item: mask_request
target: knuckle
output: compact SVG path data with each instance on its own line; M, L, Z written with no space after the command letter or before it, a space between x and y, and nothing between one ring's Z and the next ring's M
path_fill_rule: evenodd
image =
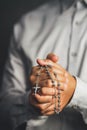
M46 89L45 88L41 88L41 92L42 94L46 94Z
M52 88L51 91L52 95L56 94L57 93L57 89L55 92L55 88Z
M54 73L56 73L54 68L52 68L54 67L50 65L50 71L54 76Z
M32 72L35 68L35 67L34 65L32 68Z
M32 73L35 73L36 69L37 71L38 66L33 66L31 70Z
M42 112L44 109L45 108L41 105L39 105L39 108Z
M42 100L40 100L42 99L37 97L36 100L39 102L37 103L41 103Z
M66 77L66 83L68 86L69 81L68 77L67 79Z
M49 80L48 79L47 84L49 87L52 86L51 80Z
M65 77L68 77L68 74L65 70L64 76L65 74Z
M44 112L42 109L40 112L43 116Z
M64 85L62 86L64 86L63 88L64 92L67 88L67 84L65 82Z
M30 81L33 81L34 79L34 75L30 75L29 78Z
M63 81L66 82L66 77L65 78L64 76Z
M50 59L46 59L45 61L47 65L52 65L52 61Z
M37 99L38 103L43 103L44 102L44 98L42 97L38 97Z

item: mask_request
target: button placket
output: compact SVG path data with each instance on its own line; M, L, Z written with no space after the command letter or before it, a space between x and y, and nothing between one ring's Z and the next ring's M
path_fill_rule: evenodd
M77 23L77 12L76 12L73 20L72 27L72 33L71 36L72 34L71 39L70 43L71 41L70 45L71 43L70 47L69 60L69 72L72 72L70 73L75 74L76 70L75 72L75 69L76 62L78 50L79 45L78 44L79 34L78 36L79 31L79 27ZM79 21L78 20L78 22L79 22Z

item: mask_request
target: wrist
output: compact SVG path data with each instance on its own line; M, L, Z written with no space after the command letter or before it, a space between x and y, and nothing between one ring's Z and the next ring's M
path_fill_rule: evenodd
M68 104L69 104L73 97L76 87L77 82L75 76L72 76L72 84L73 82L72 86L73 90L72 88L72 93L70 98L68 102Z
M73 80L73 94L74 94L76 87L77 81L75 76L72 76Z

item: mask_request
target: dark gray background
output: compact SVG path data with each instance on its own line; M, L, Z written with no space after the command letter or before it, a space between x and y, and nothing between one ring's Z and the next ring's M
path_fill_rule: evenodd
M51 1L49 0L0 0L0 87L1 85L3 70L3 68L6 60L8 47L10 42L10 38L12 31L14 23L18 21L22 15L31 10L44 3L48 1Z
M40 5L48 1L52 1L50 0L0 0L0 87L1 85L3 73L3 70L4 66L7 56L8 48L10 41L11 33L12 35L13 26L20 18L22 15L30 11L35 8L36 8ZM76 117L78 117L77 119L77 123L75 124L78 124L78 122L82 124L81 125L83 128L83 130L87 129L87 126L85 126L82 120L81 115ZM4 126L2 120L0 116L0 130L8 130L10 129L6 127L2 128ZM22 128L19 129L22 130ZM8 125L8 122L7 123Z
M21 18L21 16L30 11L36 8L44 3L48 1L51 1L49 0L0 0L0 88L1 88L3 73L5 62L7 57L8 51L10 40L10 39L12 32L14 24ZM11 130L9 125L8 123L8 119L5 123L3 120L3 118L0 114L0 130ZM21 126L20 130L24 130L24 126L25 125ZM17 129L19 130L19 128Z

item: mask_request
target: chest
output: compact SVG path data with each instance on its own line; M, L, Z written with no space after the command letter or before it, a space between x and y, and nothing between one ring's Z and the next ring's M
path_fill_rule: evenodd
M24 35L22 41L22 47L28 59L29 59L32 61L32 65L36 65L36 59L38 58L45 59L48 53L52 52L59 56L59 61L58 63L60 64L72 74L80 77L84 73L86 76L87 72L84 68L85 65L87 71L86 63L87 63L87 18L86 11L84 10L78 13L78 12L73 15L73 9L70 9L69 11L62 15L57 17L58 18L54 18L54 20L50 20L50 19L43 25L42 23L39 28L39 30L36 26L35 29L39 31L35 31L33 28L34 31L31 30L31 33L29 32L27 28L26 33L28 35ZM32 33L33 34L32 38L30 38ZM28 40L25 42L24 38ZM29 36L30 36L30 37L26 37Z

